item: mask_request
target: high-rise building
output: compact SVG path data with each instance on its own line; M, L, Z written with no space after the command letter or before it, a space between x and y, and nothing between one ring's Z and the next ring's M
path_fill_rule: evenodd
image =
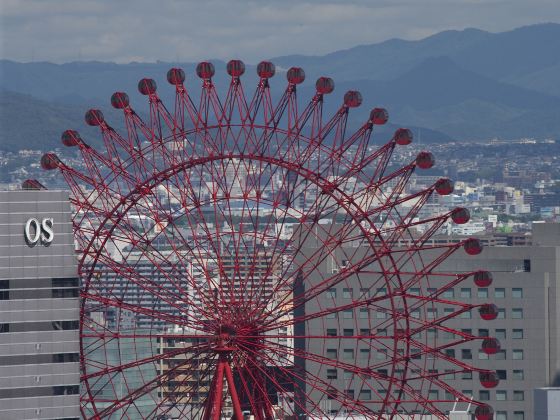
M477 374L468 371L455 373L443 360L439 365L430 367L430 373L439 377L452 388L494 407L496 420L530 420L533 414L533 392L534 388L560 386L560 224L534 223L532 237L524 246L487 246L478 256L469 256L461 252L455 253L438 267L438 271L449 273L473 272L482 269L492 272L493 282L487 287L479 287L473 282L463 282L446 290L441 297L453 301L476 304L493 303L498 306L498 318L491 321L481 320L476 311L464 312L458 317L447 320L444 324L456 331L482 337L496 337L502 346L496 354L490 356L480 349L482 340L476 340L446 348L445 345L457 339L451 332L434 328L423 332L428 338L444 348L447 355L482 369L495 370L500 380L497 387L490 389L483 387ZM392 335L385 325L392 311L378 304L374 307L343 310L322 320L306 323L305 328L328 336L347 335ZM304 310L310 313L318 312L320 303L326 307L340 306L358 298L383 296L387 290L378 277L361 274L327 290L320 302L310 301ZM296 341L295 348L306 348L311 353L361 366L382 365L388 356L382 341L378 338L379 349L368 348L361 340L344 340L344 347L336 340L322 348L310 348L310 343ZM336 389L344 389L347 394L359 400L370 401L371 391L354 388L361 382L354 379L352 373L337 368L321 369L320 365L296 359L296 363L306 363L305 370ZM326 258L311 278L307 279L306 288L341 268ZM436 303L425 316L436 319L454 311L450 304ZM453 396L444 389L430 391L430 400L453 400ZM337 412L339 405L335 398L323 399L322 409ZM431 291L411 288L407 293L425 295ZM320 398L316 390L310 388L305 391L316 398ZM460 241L466 237L456 237L445 241ZM312 243L309 248L304 253L314 252ZM388 374L382 369L378 369L377 374ZM378 394L383 396L384 389L377 389Z
M501 381L495 389L484 389L477 378L470 379L467 375L447 380L450 384L460 390L472 392L475 399L486 401L495 409L495 420L528 420L533 418L533 390L540 387L557 386L560 382L560 336L558 327L560 323L560 224L546 223L533 223L532 246L490 246L485 248L481 254L467 259L455 256L446 261L446 268L460 272L483 268L493 274L493 283L487 288L462 286L454 292L459 299L475 303L494 302L499 308L498 318L492 321L483 321L473 315L472 319L455 319L452 325L471 330L475 334L499 338L501 349L497 354L488 356L476 346L479 342L456 350L468 357L477 358L475 365L481 368L496 370Z
M41 419L79 419L79 306L78 301L79 289L68 193L63 191L21 190L17 191L0 191L0 418L4 420Z

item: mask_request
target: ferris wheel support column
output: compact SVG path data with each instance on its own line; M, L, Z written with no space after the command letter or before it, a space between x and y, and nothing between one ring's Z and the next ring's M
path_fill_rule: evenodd
M223 381L225 377L232 403L234 413L233 420L242 420L243 418L239 397L236 389L232 370L230 364L229 355L233 349L225 347L215 349L219 354L218 362L210 390L204 416L204 420L220 420L221 418L223 399Z
M234 415L235 420L242 420L243 416L239 399L235 385L233 376L231 368L229 362L225 361L224 364L224 370L228 387L229 392L232 400Z
M220 420L221 415L223 386L223 363L220 357L217 365L214 377L211 383L211 388L209 392L206 408L204 415L204 420Z

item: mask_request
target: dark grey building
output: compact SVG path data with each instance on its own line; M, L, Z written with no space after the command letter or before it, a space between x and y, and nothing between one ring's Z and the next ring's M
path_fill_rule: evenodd
M0 191L0 420L43 419L79 419L79 286L71 221L71 211L67 192L61 191Z

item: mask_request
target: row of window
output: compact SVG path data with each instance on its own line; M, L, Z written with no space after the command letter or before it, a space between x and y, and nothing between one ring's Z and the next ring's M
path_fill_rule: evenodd
M342 360L355 360L356 349L342 349ZM524 351L521 349L515 349L511 350L511 360L524 360ZM470 349L461 349L461 359L465 360L469 360L473 359L473 351ZM327 358L334 359L338 359L338 349L327 348L325 354ZM507 355L506 350L499 350L493 357L494 360L507 360ZM368 347L365 349L359 349L358 351L360 358L367 359L370 357L371 351ZM378 359L385 359L387 352L383 350L377 350L375 358ZM455 349L446 349L447 356L451 357L455 357ZM488 355L479 350L479 359L488 359Z
M504 340L508 338L513 339L524 339L524 330L519 328L515 328L511 330L509 336L506 329L495 329L493 336L494 337L500 340ZM389 337L389 331L385 328L372 329L366 328L361 328L358 330L358 336L367 337L373 334L376 338ZM445 339L454 339L458 336L452 332L446 331L440 331L434 328L426 329L427 338L438 338L440 334ZM339 330L336 328L326 328L326 336L331 337L339 337ZM344 328L342 331L342 336L347 337L356 337L354 328ZM489 329L478 329L477 333L479 337L488 337L492 336ZM459 330L465 334L473 334L473 329L463 329ZM419 332L412 335L416 339L421 339L423 333Z
M507 390L498 390L494 392L496 393L495 398L496 401L508 401L511 397L511 400L516 401L525 401L525 396L524 391L520 390L514 390L509 396ZM490 390L479 390L479 401L490 401Z
M512 339L524 339L524 330L519 328L515 328L511 330L510 337ZM495 329L493 336L494 337L500 340L504 340L508 338L507 329ZM342 336L347 337L355 337L355 329L351 328L342 328ZM335 328L326 328L326 335L330 337L339 337L339 331ZM373 332L368 328L361 328L357 330L359 336L369 337ZM478 337L490 337L490 329L478 329ZM442 333L443 338L451 339L456 338L456 334L444 330ZM387 329L377 329L377 336L383 335L387 335ZM427 330L432 338L438 331L434 329ZM462 329L461 331L465 333L472 334L472 329Z
M524 351L521 349L515 349L511 350L511 360L524 360ZM461 349L461 358L464 360L469 360L473 358L472 349ZM506 360L507 358L506 350L500 350L495 354L493 356L493 360ZM488 357L481 351L479 351L479 359L487 359ZM449 351L455 349L447 349L446 352L450 356Z
M29 332L50 331L73 330L79 329L79 321L75 320L71 320L69 321L65 320L63 321L46 321L11 323L4 323L0 324L0 333L14 333Z
M456 371L450 370L445 370L443 375L440 375L446 380L457 380L455 379L469 380L473 380L473 373L469 371L457 373ZM524 380L524 369L515 369L511 371L510 380ZM339 369L335 368L328 368L326 371L326 379L339 379ZM358 376L355 372L343 369L343 379L349 381L354 379ZM500 380L508 380L508 374L507 370L496 370L497 375ZM437 369L431 369L428 372L436 377L440 371ZM421 372L414 369L410 373L414 376ZM395 373L397 376L405 371L397 369ZM385 370L380 370L379 372L387 371Z
M360 288L358 293L355 294L354 288L342 288L342 298L348 299L352 299L354 296L362 298L367 298L373 295L379 296L387 293L387 289L384 287L373 289L365 288ZM473 297L472 288L460 288L456 294L455 289L451 288L442 292L441 296L445 298L455 298L457 293L457 297L467 299ZM519 299L524 297L523 288L511 288L511 298ZM490 288L478 288L476 292L478 298L486 298L490 297ZM494 288L493 298L506 298L506 288ZM333 299L337 297L337 288L333 287L326 290L325 296L329 299ZM419 296L421 295L421 288L411 288L407 291L410 295ZM429 288L425 291L427 295L433 294L438 292L438 289L434 288Z
M512 308L510 313L511 319L523 319L524 317L523 308ZM354 309L345 309L340 311L342 319L354 319ZM358 319L369 319L370 316L368 308L358 308ZM428 308L426 311L426 319L434 319L438 317L438 310L435 308ZM390 315L390 311L377 310L375 313L375 319L387 319ZM464 311L459 316L463 319L472 319L472 311ZM498 310L498 314L497 318L502 319L506 319L506 309L500 308ZM339 318L338 312L329 312L326 316L327 319L335 319ZM447 315L456 312L457 308L444 308L443 313ZM414 318L420 318L420 310L414 310L409 314Z

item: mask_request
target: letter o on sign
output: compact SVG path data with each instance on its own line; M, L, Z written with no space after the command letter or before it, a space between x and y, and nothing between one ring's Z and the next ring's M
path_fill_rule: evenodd
M41 230L40 225L38 219L32 218L26 222L24 231L25 235L25 239L28 245L32 246L36 245L40 238L41 234Z

